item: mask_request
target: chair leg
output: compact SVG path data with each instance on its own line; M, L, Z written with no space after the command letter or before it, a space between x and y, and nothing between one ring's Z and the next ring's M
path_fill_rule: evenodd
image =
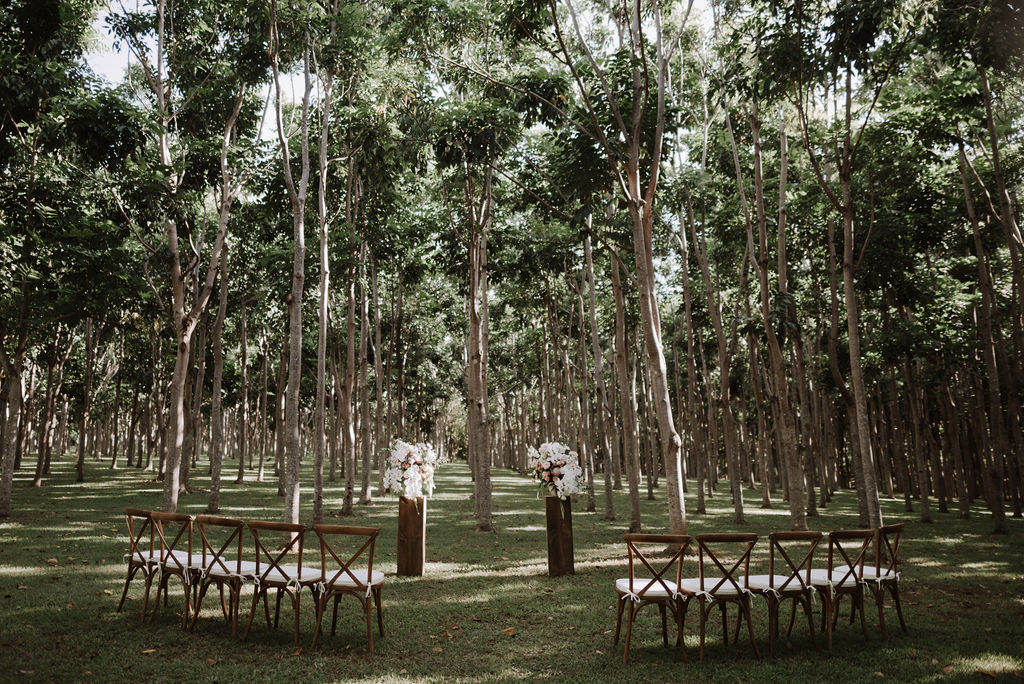
M663 638L663 644L666 648L668 646L667 629L667 625L666 606L664 602L659 602L659 609L661 617L662 628Z
M265 589L262 593L266 624L269 629L272 625L269 608L269 598Z
M229 585L230 599L231 603L230 608L230 617L232 625L232 639L237 639L238 618L239 614L241 597L241 580L236 582L234 581Z
M273 627L277 630L279 623L280 605L281 605L283 589L278 587L276 598L275 613Z
M894 583L890 583L888 586L893 599L901 627L904 633L908 632L904 619L901 603L898 584Z
M859 607L860 619L865 640L869 641L870 639L867 627L864 606L864 591L862 586L857 591L857 592L851 595L851 600Z
M382 616L382 597L381 595L382 587L378 586L373 589L373 593L374 601L376 605L378 626L379 633L381 637L384 637L383 621Z
M635 612L634 606L632 601L629 601L627 620L627 626L625 638L623 657L623 664L627 663L628 654L631 638L631 633Z
M617 621L615 635L613 645L617 646L619 638L623 611L625 604L629 599L624 596L619 596L617 614Z
M322 596L316 598L316 624L314 632L314 636L310 648L315 649L321 632L322 620L328 598L326 593Z
M677 621L677 627L678 639L681 650L683 662L687 662L688 660L685 644L684 627L686 609L688 600L677 599L677 603L675 612L675 616Z
M253 598L253 603L250 611L245 630L242 637L242 641L246 641L257 609L260 598L262 595L264 598L264 604L266 608L266 590L261 588L254 591ZM269 624L269 611L268 613L268 626Z
M727 648L729 644L728 638L727 615L727 601L720 601L719 606L722 620L723 638L723 645ZM739 616L741 619L742 615Z
M372 656L374 649L372 631L372 622L370 598L365 596L362 600L367 631L369 652Z
M883 639L887 638L887 634L884 615L884 589L880 586L871 587L871 589L878 612L880 629Z
M820 651L816 637L816 631L814 627L813 617L810 597L806 594L801 596L800 601L808 620L809 630L815 650ZM793 616L795 616L796 601L794 601L793 608L793 613L791 614L790 627L792 627L793 621Z
M766 593L765 595L768 614L768 630L769 652L769 657L773 659L776 657L775 648L776 641L779 635L778 616L780 606L780 602L775 600L772 595Z
M700 654L699 659L703 662L705 649L706 633L706 626L707 612L714 606L706 606L706 601L702 596L699 600L700 612Z
M294 614L294 646L299 647L300 643L299 639L300 627L300 613L301 593L301 589L293 593L289 592L292 598Z
M339 594L335 594L332 615L331 635L334 636L336 632L336 625L338 610L338 606L340 601L341 595Z
M748 594L740 598L741 611L745 614L750 639L752 647L757 658L760 659L761 657L754 635L751 614L751 603Z
M126 578L121 598L117 606L116 612L120 612L125 601L130 583L139 570L140 566L130 566L128 569Z

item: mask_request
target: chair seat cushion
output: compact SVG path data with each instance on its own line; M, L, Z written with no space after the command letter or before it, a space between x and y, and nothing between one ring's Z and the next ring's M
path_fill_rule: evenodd
M770 588L784 593L800 593L802 589L799 579L793 578L789 575L783 575L777 574L773 576L765 574L748 576L747 581L750 590L760 592ZM802 571L801 577L807 577Z
M715 597L729 597L741 595L742 591L733 582L727 581L716 587L722 580L722 576L711 576L705 575L703 592L707 593ZM700 578L694 577L681 580L680 588L685 593L697 595L701 593L701 587ZM741 588L743 587L741 575L732 577Z
M268 571L266 564L261 564L260 573L258 576L261 582L273 584L288 584L297 580L303 584L316 582L322 580L322 575L319 568L313 568L303 567L300 575L297 566L280 566L287 575L283 574L280 570L276 569ZM256 575L254 567L251 575Z
M856 572L850 573L848 565L844 567L834 567L830 574L827 569L812 570L811 575L811 584L817 587L828 586L855 587L858 583Z
M196 559L195 553L190 557L188 550L172 550L166 553L166 556L162 556L162 564L165 571L175 571L184 570L192 566L192 564Z
M359 581L357 584L350 575L344 572L334 580L330 582L329 587L342 589L350 587L364 587L368 585L375 586L383 583L385 577L384 573L375 570L368 574L367 569L352 569L351 571ZM339 570L328 570L324 580L328 580Z
M630 581L628 577L615 580L615 587L617 592L624 595L635 595L643 599L655 600L668 598L672 597L674 588L674 580L664 579L664 584L656 581L648 588L648 584L652 582L651 578L633 577L633 588L630 592ZM670 591L665 590L666 585Z
M887 568L882 568L879 570L873 567L865 567L863 571L863 579L871 581L895 581L899 578L897 573Z
M223 558L220 564L212 557L208 556L204 565L201 557L198 558L194 557L193 569L198 570L203 570L206 576L219 578L240 577L244 578L253 576L256 568L256 562L243 560L239 565L237 559L231 558Z

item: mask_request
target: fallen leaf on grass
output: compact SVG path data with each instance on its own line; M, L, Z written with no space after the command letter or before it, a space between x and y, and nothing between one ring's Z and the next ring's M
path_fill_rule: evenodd
M398 672L401 674L407 674L407 669L403 668Z
M942 668L945 673L949 674L954 670L954 666L952 665L947 665Z
M151 649L146 649L141 651L141 654L149 654L156 653L157 649L153 648L149 648Z
M939 662L937 659L933 658L931 660L932 665L933 664L939 664Z
M112 590L108 589L104 589L103 592L106 595L111 595L113 594Z
M976 674L986 676L992 678L996 678L996 674L990 671L979 669L977 669L973 672Z
M433 650L434 652L439 653L443 652L443 648L441 647L434 647Z
M603 655L603 651L599 650L595 650L595 653L599 655Z
M54 566L58 564L58 560L55 558L48 558L46 562L51 565L55 565Z
M989 632L993 631L991 627L986 627L985 626L984 631Z
M211 658L207 658L206 661L206 662L208 665L212 665L216 664L217 661L216 660Z
M29 588L28 586L24 585L17 585L17 589L22 590L28 590Z
M509 636L513 635L516 631L514 627L510 627L503 630L503 634L507 636Z
M302 647L298 647L293 651L292 655L294 656L301 655L303 651Z

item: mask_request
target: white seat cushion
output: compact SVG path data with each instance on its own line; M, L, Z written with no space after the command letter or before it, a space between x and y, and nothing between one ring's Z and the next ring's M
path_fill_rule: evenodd
M155 550L151 552L148 550L137 550L133 553L124 553L124 560L127 561L131 558L134 563L141 564L154 564L159 562L159 551Z
M723 580L721 576L704 576L704 591L716 597L725 597L736 596L741 593L732 582L727 581L716 589L716 585ZM700 578L694 577L681 580L681 588L684 592L692 594L697 594L701 592ZM742 577L738 576L733 576L737 583L742 587Z
M800 581L794 577L790 582L790 575L781 575L777 574L773 577L766 574L764 575L754 575L747 578L749 589L753 591L763 591L767 589L772 588L777 591L790 592L797 593L802 591ZM801 577L806 578L805 572L800 572Z
M180 569L191 567L192 563L196 558L196 554L193 553L191 559L187 550L173 550L168 552L163 560L164 567L171 570Z
M649 599L655 599L671 597L674 589L674 579L663 578L665 584L655 581L648 589L647 586L653 580L650 578L633 577L633 588L630 592L630 581L628 577L615 580L616 591L622 594L632 594ZM666 585L670 591L665 590Z
M847 587L852 587L856 586L858 582L855 572L848 575L849 570L848 566L833 568L831 575L827 569L812 570L811 575L811 585L818 587L827 586L829 585Z
M339 588L363 586L369 585L374 586L381 584L386 577L383 573L375 570L369 575L366 569L351 569L352 574L354 574L359 581L358 585L348 573L343 573L331 582L330 586ZM329 569L326 575L325 580L334 576L338 571L338 569Z
M268 572L266 564L261 564L259 578L261 582L278 583L287 583L297 580L302 583L309 583L318 581L322 579L322 575L319 568L314 568L304 567L300 576L297 566L290 566L284 565L280 567L287 573L287 577L283 574L278 569L274 569Z
M235 572L239 567L236 559L232 558L226 558L222 559L223 566L212 557L206 557L205 569L203 565L202 557L197 558L194 556L193 568L197 570L205 570L206 576L223 578L232 577L251 577L255 571L256 567L256 562L242 560L240 564L240 572Z
M873 581L895 581L897 578L897 573L884 567L877 571L874 567L865 567L863 571L863 579Z

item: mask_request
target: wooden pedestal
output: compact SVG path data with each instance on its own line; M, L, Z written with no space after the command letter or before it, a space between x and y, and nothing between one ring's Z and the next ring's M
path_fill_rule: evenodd
M574 574L574 560L573 537L570 500L562 500L553 496L545 497L547 541L549 576L556 577Z
M422 576L425 563L426 507L424 497L413 498L399 497L399 504L397 564L397 574L407 576Z

